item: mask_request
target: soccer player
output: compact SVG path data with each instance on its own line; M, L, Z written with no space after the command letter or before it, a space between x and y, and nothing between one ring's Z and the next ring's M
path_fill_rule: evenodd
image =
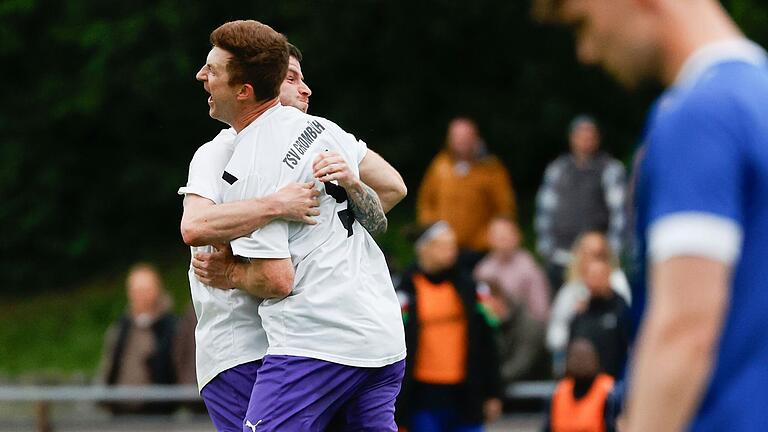
M214 290L196 278L190 266L190 284L198 320L196 335L198 384L212 419L218 431L240 431L258 366L266 350L267 342L257 311L258 300L242 292ZM190 246L226 243L234 238L248 234L277 217L312 224L317 213L315 197L317 193L309 183L295 183L270 196L223 204L219 191L224 181L220 176L234 149L235 131L226 128L212 141L202 146L196 153L191 164L188 183L179 192L185 194L182 228L183 237ZM405 196L406 190L399 173L374 152L368 151L361 167L361 180L369 183L390 209ZM301 52L289 43L289 70L280 88L280 102L306 112L311 91L304 81L300 66ZM215 253L211 247L192 247L194 255Z
M231 243L234 254L249 259L245 271L233 281L241 289L265 299L258 308L270 345L254 386L243 431L323 430L335 415L341 416L347 430L395 431L394 403L403 376L405 347L399 306L381 250L348 207L349 196L364 193L377 204L378 197L358 181L358 166L366 154L365 146L332 122L277 104L277 92L288 63L284 36L253 20L225 23L211 34L212 50L198 76L209 94L210 116L231 125L237 132L236 148L222 175L228 183L223 190L224 202L268 195L288 183L314 180L316 157L325 150L338 152L353 170L353 178L339 179L332 163L317 175L324 180L316 225L301 225L277 221Z
M659 81L667 88L650 113L644 147L640 152L635 192L636 221L642 258L647 260L647 303L632 361L626 417L628 431L747 431L768 430L768 317L768 266L764 264L768 249L768 69L765 51L745 38L717 0L538 0L540 11L554 13L554 18L575 27L578 57L585 63L599 63L630 89L649 79ZM645 281L641 281L632 297L643 302Z

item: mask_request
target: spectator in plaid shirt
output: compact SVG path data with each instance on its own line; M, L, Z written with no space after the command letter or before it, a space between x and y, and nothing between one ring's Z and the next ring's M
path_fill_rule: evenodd
M569 251L578 235L587 231L598 231L607 234L613 254L620 256L626 222L625 211L626 170L619 161L599 150L600 132L596 121L591 116L579 115L571 122L569 130L570 153L560 156L547 167L542 185L537 195L537 205L535 223L538 251L546 261L551 287L556 291L562 284L564 271L571 259Z

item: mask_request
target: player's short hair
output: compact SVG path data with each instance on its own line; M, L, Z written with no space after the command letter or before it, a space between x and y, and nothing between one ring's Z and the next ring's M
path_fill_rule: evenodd
M294 45L289 42L287 43L288 47L289 55L297 59L299 62L303 61L303 56L300 50Z
M256 100L261 101L278 97L280 86L286 76L289 56L287 38L266 25L254 20L239 20L225 23L213 31L210 36L210 41L213 46L226 50L233 55L227 65L227 70L230 84L249 84L253 87Z

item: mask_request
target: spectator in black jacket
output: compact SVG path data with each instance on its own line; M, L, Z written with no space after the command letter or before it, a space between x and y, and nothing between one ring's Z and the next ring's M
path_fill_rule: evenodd
M422 231L416 241L417 263L406 271L398 288L404 319L408 354L405 376L396 411L399 427L410 432L454 431L471 432L483 430L483 423L494 421L501 413L501 383L493 328L478 301L477 287L470 274L457 264L458 250L455 234L446 222L436 222Z
M176 330L176 320L170 311L170 298L163 288L161 279L156 269L149 264L141 263L134 266L129 272L127 279L128 312L110 327L106 334L99 377L100 383L106 385L128 385L133 386L176 383L176 375L172 357L173 342ZM178 407L175 403L114 402L103 405L114 414L163 414L172 412Z
M585 338L591 341L597 349L602 367L602 371L616 378L620 377L626 362L630 330L630 320L628 304L612 288L610 284L611 267L608 262L601 260L595 260L587 265L583 281L591 293L587 304L583 306L584 310L576 316L572 322L569 334L571 339Z

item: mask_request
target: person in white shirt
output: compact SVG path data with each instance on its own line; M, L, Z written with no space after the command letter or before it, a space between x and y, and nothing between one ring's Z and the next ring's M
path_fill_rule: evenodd
M553 356L553 373L557 376L561 376L565 371L565 358L568 342L570 338L569 332L571 321L589 302L590 294L589 290L585 284L583 276L588 265L594 261L603 261L611 264L610 286L627 304L631 304L631 297L629 285L626 276L618 264L618 260L611 249L606 235L598 231L588 231L576 238L571 255L574 256L569 265L567 274L568 280L558 292L553 302L546 334L546 344Z
M190 268L190 279L199 319L197 331L199 387L218 430L240 430L260 359L266 349L266 338L256 311L257 300L237 290L225 291L214 291L195 277ZM187 244L219 244L250 232L274 218L276 212L282 212L285 219L314 224L312 217L318 214L313 208L315 191L306 182L288 185L278 193L266 197L221 204L220 190L224 180L221 174L234 149L234 129L222 131L213 141L201 147L190 166L190 182L179 193L186 193L182 233ZM361 164L361 176L376 192L388 211L405 196L406 188L399 173L374 152L369 151ZM289 43L290 55L288 72L280 88L280 101L306 112L311 92L304 82L300 67L301 53ZM212 256L198 248L192 248L199 255ZM353 212L359 213L367 209L362 203ZM325 159L333 161L333 154Z
M283 36L255 20L225 23L211 34L212 50L198 76L209 94L210 115L231 125L238 132L235 151L222 176L228 184L223 193L225 202L266 195L289 183L319 178L323 181L317 225L300 225L275 221L231 243L234 254L248 259L246 270L235 286L265 299L258 308L270 345L254 386L243 430L325 430L335 415L346 430L395 430L394 403L404 371L405 344L399 306L382 253L368 232L356 220L348 205L349 197L364 193L378 203L375 193L359 181L357 167L366 154L365 146L328 120L306 114L294 108L281 106L277 101L278 88L289 63ZM336 151L352 168L354 175L342 179L332 163L316 171L314 162L323 151Z

